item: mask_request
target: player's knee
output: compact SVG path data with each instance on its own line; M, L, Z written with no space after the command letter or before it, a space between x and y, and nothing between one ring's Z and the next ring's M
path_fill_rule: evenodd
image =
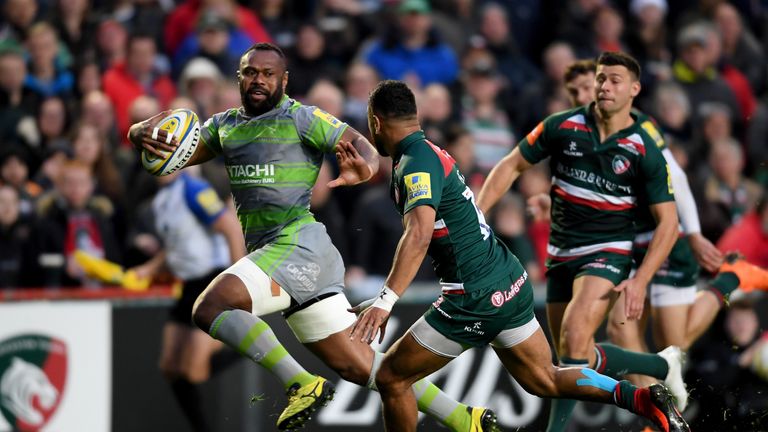
M196 300L193 307L192 316L193 322L203 331L208 332L213 322L221 312L234 309L242 309L250 312L251 307L249 298L247 292L243 293L242 284L236 276L225 274L221 274L211 282L207 288L200 295Z
M577 358L585 358L589 353L589 342L591 341L593 334L586 330L579 328L565 328L562 332L560 343L561 343L561 347L560 354L568 357Z
M327 363L327 365L332 368L335 372L339 374L342 379L363 386L365 386L368 381L370 370L370 364L363 364L359 361L354 361L335 360Z
M394 373L391 369L387 367L385 362L379 370L375 379L377 389L382 393L401 393L410 389L411 383L408 383L406 379Z
M628 341L628 336L626 326L615 322L610 319L606 325L606 333L609 340L614 343L618 345L623 345Z

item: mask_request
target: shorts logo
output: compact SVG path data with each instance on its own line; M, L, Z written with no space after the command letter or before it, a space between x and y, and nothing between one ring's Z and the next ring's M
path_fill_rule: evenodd
M405 176L406 201L406 205L422 199L432 199L431 188L431 183L430 174L425 172L419 172L411 174Z
M449 319L452 319L452 316L439 307L440 306L444 300L444 297L441 295L432 305L440 314Z
M622 273L620 269L610 264L606 264L605 262L600 262L598 259L594 262L588 263L582 266L583 269L589 268L598 269L605 269L610 271L613 273L618 274Z
M481 330L482 322L478 321L478 322L473 323L472 327L468 326L464 326L464 331L480 335L484 335L485 331Z
M613 158L612 165L613 171L618 175L622 174L627 171L630 167L630 162L625 156L621 155L617 155Z
M319 265L315 263L308 263L310 264L298 266L294 264L289 264L286 268L293 278L307 290L312 291L315 289L318 277L321 270Z
M528 276L525 270L522 275L512 284L509 290L503 292L499 291L494 292L491 296L491 304L495 307L499 308L507 302L511 300L519 293L521 288L526 281Z

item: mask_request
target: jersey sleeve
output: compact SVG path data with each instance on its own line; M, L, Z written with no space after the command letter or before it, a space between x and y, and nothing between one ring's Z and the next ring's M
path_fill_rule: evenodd
M656 204L670 201L674 201L674 190L672 182L671 171L660 150L654 145L646 144L646 154L641 158L640 165L641 176L640 177L649 204Z
M414 208L421 205L428 205L437 210L441 200L442 192L445 180L443 167L437 155L431 152L424 152L424 153L410 159L405 165L402 170L402 180L399 193L401 197L404 197L404 203L403 214L405 214Z
M294 113L294 120L300 137L302 142L325 153L332 152L348 125L320 108L312 106L300 106Z
M663 150L667 148L667 146L662 134L656 122L652 117L648 116L641 124L642 129L648 134L655 143L657 148Z
M219 155L222 153L222 149L218 133L220 121L223 114L219 113L206 120L201 127L200 141L214 154Z
M551 116L541 122L519 142L518 146L523 157L531 164L535 164L544 159L550 155L550 145L549 141L551 133L550 131L554 122Z
M218 196L214 189L207 183L199 179L187 178L185 186L185 200L189 208L195 216L203 225L208 226L213 224L225 210L224 204Z

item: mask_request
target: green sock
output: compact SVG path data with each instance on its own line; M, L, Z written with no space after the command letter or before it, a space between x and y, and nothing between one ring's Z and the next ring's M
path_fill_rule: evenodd
M266 369L280 379L286 389L296 384L303 386L312 382L316 377L303 368L287 351L280 343L267 323L256 316L243 310L232 310L222 312L214 321L209 332L211 336L221 341Z
M550 413L547 428L547 432L564 432L577 401L570 399L551 399ZM589 367L587 359L573 359L566 357L561 357L560 362L560 367Z
M724 273L719 273L711 283L709 289L716 294L721 304L725 304L727 301L730 294L739 287L739 280L735 273L731 272L722 272Z
M659 355L650 353L643 353L626 350L610 343L600 343L596 345L597 360L594 369L600 373L616 379L626 374L638 374L650 376L661 380L665 379L668 373L669 369L667 361Z
M461 431L470 430L471 424L471 415L467 405L462 404L451 398L435 385L423 378L412 386L416 397L419 411L423 412L438 420L450 429L454 431Z
M639 389L627 380L621 380L614 390L614 402L618 407L627 409L631 412L635 413L639 412L635 406L635 392Z

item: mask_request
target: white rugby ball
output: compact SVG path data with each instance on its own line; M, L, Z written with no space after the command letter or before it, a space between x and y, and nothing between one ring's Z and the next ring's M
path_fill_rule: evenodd
M192 157L199 143L200 135L200 126L197 114L190 109L176 109L156 124L157 129L165 130L176 138L178 145L173 152L165 152L166 158L160 158L144 149L141 153L141 163L148 172L156 176L162 176L170 174L184 167Z

